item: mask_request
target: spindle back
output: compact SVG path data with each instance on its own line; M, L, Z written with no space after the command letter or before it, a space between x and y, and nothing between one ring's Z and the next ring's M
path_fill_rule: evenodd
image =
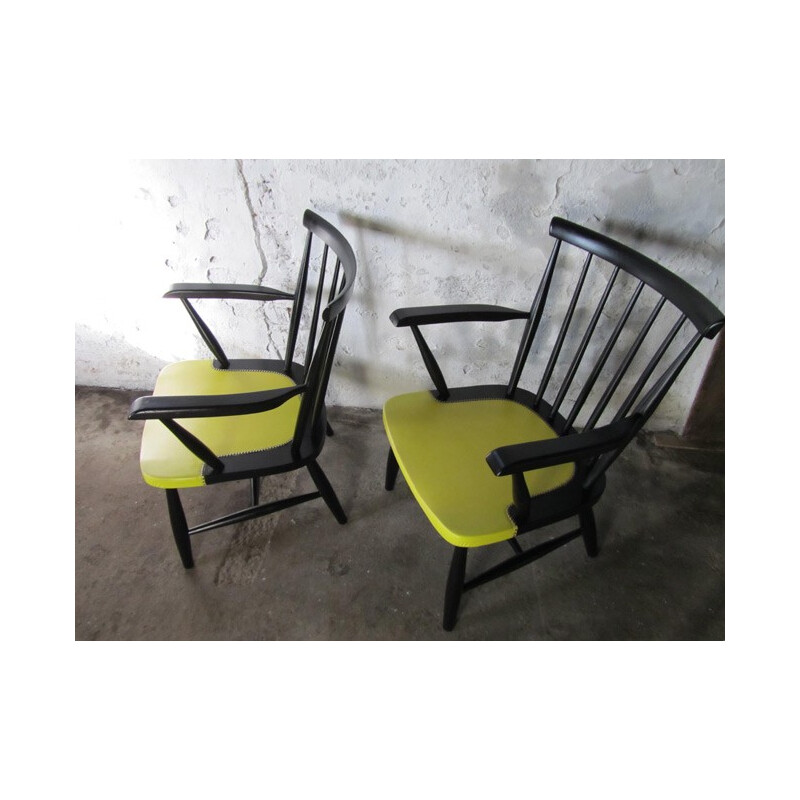
M514 397L533 345L538 344L537 354L544 365L535 392L535 408L560 434L593 429L605 414L604 423L630 419L632 435L639 430L654 411L702 339L715 337L724 325L724 315L699 292L675 274L640 253L608 237L556 216L551 222L550 233L556 240L531 307L507 388L507 396ZM583 257L571 267L577 272L564 315L552 313L554 276L569 268L564 250L576 248Z
M293 361L303 318L307 321L303 369L297 380L309 386L303 396L295 431L294 444L297 449L308 434L316 438L323 435L319 424L345 308L352 294L356 273L356 260L352 248L341 233L328 222L310 210L305 210L303 225L308 231L297 280L287 340L285 370L287 374L294 374ZM306 304L310 273L316 274L316 288L313 294L313 307Z

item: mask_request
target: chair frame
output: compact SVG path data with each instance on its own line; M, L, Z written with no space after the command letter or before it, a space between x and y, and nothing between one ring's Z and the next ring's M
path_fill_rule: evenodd
M410 327L435 388L432 393L441 403L484 398L507 398L527 406L545 419L559 435L556 439L515 444L496 448L486 456L487 465L497 477L511 477L508 513L517 526L517 536L577 516L579 527L524 550L515 537L508 540L515 555L466 581L467 547L454 546L444 597L443 628L450 631L454 628L462 593L523 567L582 536L587 555L594 558L599 551L593 507L605 491L605 471L640 430L657 407L703 338L713 339L724 326L724 315L692 286L656 262L620 242L559 217L553 217L549 231L555 241L530 311L482 304L446 305L396 309L389 318L396 327ZM494 322L527 319L508 384L450 388L420 330L421 326L468 321ZM536 393L519 388L519 383L544 313L562 242L586 252L582 269ZM595 257L612 265L613 272L591 318L555 398L549 402L544 397L562 350L591 262ZM620 270L637 278L639 282L589 374L569 414L562 414L561 406L581 364ZM573 426L603 369L645 285L661 296L613 375L581 432ZM666 302L676 307L681 315L660 344L609 424L595 427ZM532 470L574 461L578 478L564 487L534 498L529 495L524 473ZM695 329L694 335L639 398L671 344L687 320ZM393 490L400 467L390 445L387 462L385 488Z
M184 568L194 567L190 537L206 531L264 516L321 497L340 524L346 523L347 517L328 479L317 460L326 438L334 433L327 420L325 397L346 307L354 288L357 261L350 245L334 226L309 209L302 216L307 235L295 289L292 293L257 285L180 283L172 285L163 297L180 300L214 357L213 366L221 370L260 370L284 373L296 383L288 388L226 395L187 396L160 395L137 398L130 407L129 420L160 420L186 448L204 462L203 473L206 484L243 480L250 480L250 506L226 515L189 528L177 488L165 489L172 532ZM230 359L190 301L200 299L250 300L266 302L287 301L293 303L284 359ZM301 402L292 442L266 451L218 457L201 441L175 420L202 417L225 417L269 411L300 394ZM306 467L317 491L259 504L260 478ZM324 244L303 364L293 361L308 287L308 276L314 236ZM337 259L330 279L326 306L322 308L329 250Z

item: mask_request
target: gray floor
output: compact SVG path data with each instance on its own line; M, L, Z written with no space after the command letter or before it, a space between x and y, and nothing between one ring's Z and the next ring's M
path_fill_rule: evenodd
M194 536L195 569L184 571L172 541L163 492L144 485L137 466L141 424L126 420L128 404L141 393L80 388L76 390L76 640L724 640L724 456L656 447L644 439L631 446L609 472L608 487L596 510L602 552L589 560L579 539L526 568L465 594L454 633L441 629L441 607L451 548L431 528L401 479L391 494L383 489L386 443L378 411L334 408L329 415L337 434L328 441L320 459L350 519L340 527L320 499L266 518ZM183 493L189 525L246 505L247 491L243 484L192 489ZM261 498L314 489L304 473L264 480ZM467 575L505 558L512 551L504 544L471 552Z

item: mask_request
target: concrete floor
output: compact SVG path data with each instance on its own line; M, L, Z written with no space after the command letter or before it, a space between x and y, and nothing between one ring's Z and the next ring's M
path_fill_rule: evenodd
M465 594L455 630L448 635L441 627L442 602L451 549L432 529L400 477L393 493L383 489L386 442L378 410L334 409L329 414L336 433L319 458L350 519L340 527L320 499L268 517L192 537L196 568L184 571L171 537L164 493L145 485L138 470L138 451L142 424L126 420L128 405L140 392L76 388L76 640L724 640L724 455L660 448L643 439L630 446L608 473L608 489L596 508L601 553L589 560L579 539L525 568ZM183 495L189 526L246 505L247 487L232 484L188 490ZM314 489L306 473L264 480L262 500ZM503 543L470 553L467 576L512 554Z

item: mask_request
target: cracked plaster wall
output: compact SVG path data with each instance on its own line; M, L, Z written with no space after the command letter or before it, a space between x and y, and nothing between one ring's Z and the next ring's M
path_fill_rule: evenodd
M388 316L396 306L470 302L496 303L528 308L553 243L547 232L550 218L556 214L612 235L670 267L724 309L724 161L525 160L366 161L173 160L129 162L118 167L104 201L113 234L105 263L87 267L76 309L76 384L148 390L165 362L208 355L180 302L160 298L171 282L240 282L292 289L304 241L301 217L306 206L337 223L354 247L360 268L356 288L346 317L328 397L331 405L380 407L391 394L431 386L409 330L392 328ZM425 335L452 385L507 381L523 324L517 321L492 325L476 323L427 329ZM286 303L199 301L197 307L231 357L281 355L288 319ZM650 423L650 429L682 430L712 346L705 341ZM543 358L535 344L521 385L535 389ZM563 310L574 280L566 278L552 287ZM601 282L587 288L602 292Z

